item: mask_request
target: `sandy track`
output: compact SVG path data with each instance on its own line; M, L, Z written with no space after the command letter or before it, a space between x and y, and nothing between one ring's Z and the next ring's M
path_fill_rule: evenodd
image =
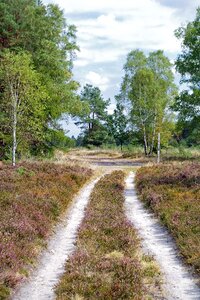
M126 180L125 199L125 208L127 216L137 230L142 239L144 251L149 254L153 255L155 259L158 263L163 274L165 283L164 284L164 288L166 293L165 297L169 300L174 300L178 299L185 300L196 300L200 299L200 290L194 281L194 280L186 268L178 257L178 253L175 244L167 230L163 228L153 214L144 208L142 203L138 200L134 186L134 174L130 173Z
M60 277L64 272L64 268L66 260L73 251L75 247L75 243L77 231L80 224L84 216L84 209L86 208L91 192L99 178L98 178L90 183L80 191L71 207L70 212L68 210L66 217L62 223L58 225L52 238L49 242L48 247L42 254L37 268L30 277L28 281L23 284L12 298L14 300L40 300L55 299L55 296L53 288L57 283Z

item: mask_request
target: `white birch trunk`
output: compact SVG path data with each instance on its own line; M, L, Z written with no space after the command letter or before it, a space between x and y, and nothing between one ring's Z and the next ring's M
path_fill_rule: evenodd
M156 133L156 114L155 114L153 127L152 140L150 148L149 155L151 156L153 152L154 145Z
M14 89L12 83L10 83L10 87L12 100L12 110L13 108L12 115L12 139L13 137L12 146L12 165L15 166L16 164L16 158L17 140L17 116L18 102L17 95L14 91Z
M158 143L157 156L157 162L159 165L160 161L160 133L158 133Z
M13 112L13 139L12 154L12 165L15 166L16 164L16 154L17 142L16 133L17 117L16 108Z
M143 130L144 142L144 146L145 154L147 157L148 153L148 146L146 134L146 129L144 123L143 126Z

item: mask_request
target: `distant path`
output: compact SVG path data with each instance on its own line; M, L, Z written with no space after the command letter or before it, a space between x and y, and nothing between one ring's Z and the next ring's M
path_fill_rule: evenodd
M48 248L42 252L36 268L30 276L18 289L12 297L12 300L51 300L55 299L54 287L58 283L59 279L64 272L64 268L66 261L71 253L74 251L77 232L79 226L84 216L84 211L87 205L91 193L97 181L105 174L117 169L123 169L127 167L140 166L140 163L136 163L128 160L122 160L110 159L106 157L104 158L87 157L88 159L82 156L78 163L85 162L86 167L90 167L94 166L100 176L95 180L94 180L81 190L75 200L70 209L68 210L64 219L56 228L55 232L50 240L48 244Z
M127 216L136 228L143 241L144 250L154 256L155 259L158 263L165 278L164 286L166 293L166 299L173 300L179 299L184 300L200 300L200 290L196 284L195 286L194 280L182 263L178 256L175 244L170 235L159 223L152 213L145 209L142 204L137 198L134 187L134 175L132 171L126 180L125 199L125 207Z
M90 155L90 151L84 152L82 154L81 150L79 154L73 152L68 154L68 157L75 160L76 161L85 165L87 167L89 163L89 166L94 169L111 170L124 170L131 167L139 167L143 166L145 163L144 159L138 158L132 159L126 158L122 158L122 157L118 155L117 157L113 156L110 156L110 157L106 154L98 155L94 153L94 155Z
M17 293L13 296L12 300L46 300L55 299L55 296L53 288L58 282L60 277L64 272L64 268L66 260L73 251L75 247L75 243L77 231L80 224L84 216L84 210L87 205L92 190L94 186L100 177L90 183L84 188L80 191L73 204L69 213L68 209L67 215L64 221L60 224L58 226L53 236L48 245L48 249L43 252L37 268L30 277L28 281L23 284L19 289Z

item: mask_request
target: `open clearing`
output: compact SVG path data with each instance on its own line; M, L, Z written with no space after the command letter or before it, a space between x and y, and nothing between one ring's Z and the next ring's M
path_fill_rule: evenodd
M160 224L153 214L146 210L137 198L134 189L133 180L135 176L131 173L127 178L126 183L125 195L126 199L125 209L127 217L137 229L139 235L142 239L143 253L153 255L158 264L163 275L163 282L164 292L162 296L156 296L151 299L165 299L196 300L200 299L200 288L195 284L195 280L179 258L178 252L176 246L168 232ZM84 216L84 211L89 200L89 196L97 180L91 182L79 195L76 199L66 219L59 225L54 237L50 240L48 248L43 254L39 261L39 265L27 283L26 283L19 289L17 294L13 298L13 300L23 300L27 299L38 300L55 299L53 288L58 282L64 271L64 266L66 261L69 256L75 249L75 243L78 228ZM88 155L85 161L86 155L81 156L80 154L76 155L74 155L70 159L91 167L95 170L97 174L101 174L109 173L114 170L123 169L127 174L132 170L141 165L141 161L129 160L125 160L109 156L105 154L101 157L97 155ZM137 296L135 299L144 299ZM66 297L64 299L70 299Z

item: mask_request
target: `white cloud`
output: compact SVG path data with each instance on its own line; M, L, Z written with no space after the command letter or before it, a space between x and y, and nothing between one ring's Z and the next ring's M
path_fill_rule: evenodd
M68 22L77 26L77 42L81 51L77 53L77 59L74 64L74 70L75 78L83 85L89 83L100 88L104 93L105 98L112 97L118 93L123 74L122 67L128 53L131 49L141 48L146 53L153 50L162 49L168 54L170 59L174 59L181 50L180 42L174 37L174 30L190 20L194 19L195 13L195 7L200 4L198 0L97 0L42 0L45 4L50 3L57 3L65 12ZM108 113L112 113L115 106L113 99ZM176 80L178 84L178 78L176 74ZM175 67L173 71L175 75Z
M136 9L140 9L147 10L151 9L153 5L157 3L163 6L173 7L182 9L183 8L188 9L193 8L199 5L199 0L139 0L141 1L135 0L103 0L99 1L89 0L50 0L43 0L44 3L56 3L61 7L65 9L66 13L80 13L78 12L85 13L83 12L89 13L96 12L103 13L118 12L122 15L131 12Z
M108 88L109 82L109 78L105 76L101 75L98 73L91 71L87 74L86 73L85 79L85 83L89 83L100 88L103 92L104 91Z
M80 60L76 60L74 63L74 66L77 67L84 67L89 64L89 61L85 59L86 60L82 59L78 59Z
M175 58L177 53L181 51L180 41L175 38L173 31L187 21L187 17L191 19L195 16L195 11L194 7L199 0L139 0L103 0L99 1L89 0L43 0L44 3L56 3L65 11L68 22L76 25L78 30L77 35L77 41L81 50L77 55L74 71L78 80L82 82L89 80L95 85L98 85L102 90L106 91L109 84L109 92L113 83L113 77L120 82L123 75L122 66L126 56L131 49L140 48L146 52L159 49L163 49L171 58ZM99 71L100 64L103 64L104 73ZM193 13L191 16L191 8L193 6ZM112 64L112 74L109 72ZM116 71L113 73L114 66L116 66ZM113 93L117 90L115 86ZM183 8L186 8L183 12Z
M116 104L112 103L114 104L110 104L110 106L108 108L108 114L113 114L113 113L116 108Z
M138 48L149 50L164 49L169 52L176 52L180 50L180 43L174 36L174 30L180 25L179 20L174 18L174 9L162 6L158 3L152 1L152 0L132 1L127 0L128 5L124 6L124 1L118 0L117 5L113 6L113 11L106 13L108 10L108 6L104 5L105 12L95 19L85 18L76 21L76 23L78 30L77 36L81 51L78 55L78 59L93 63L116 61L122 56L125 56L131 49ZM91 8L95 6L92 4Z
M107 13L112 11L116 11L116 10L122 13L133 7L140 7L140 3L142 4L146 4L146 0L134 1L136 0L127 0L123 1L119 0L118 1L114 0L103 0L99 1L89 0L84 0L84 4L83 5L83 0L67 0L69 1L61 0L43 0L44 3L55 3L59 5L60 5L60 7L64 8L67 13L72 13L83 12L81 13L88 12L105 12Z

